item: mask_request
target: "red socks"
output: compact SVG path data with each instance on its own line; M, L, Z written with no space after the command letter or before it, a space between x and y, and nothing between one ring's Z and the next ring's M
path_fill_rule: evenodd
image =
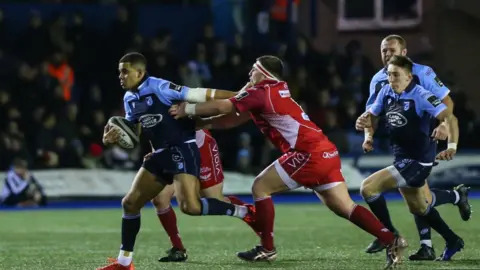
M168 208L157 212L157 215L164 229L168 235L170 239L172 246L179 249L184 250L185 250L178 231L177 224L176 215L172 207L171 206Z
M255 202L256 212L256 223L257 227L261 233L261 239L262 245L266 250L271 251L274 249L273 233L275 213L273 201L272 201L271 197L266 197L264 198L257 198Z
M385 227L375 216L375 215L364 207L359 205L356 205L350 215L349 220L356 225L365 231L378 238L383 244L388 245L392 243L395 238L394 234Z

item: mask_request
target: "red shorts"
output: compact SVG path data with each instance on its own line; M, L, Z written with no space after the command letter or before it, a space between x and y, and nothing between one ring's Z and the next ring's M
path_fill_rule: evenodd
M341 171L341 162L337 148L332 148L324 151L307 152L291 151L284 154L272 164L275 168L286 185L291 189L295 189L302 186L320 191L331 188L345 181Z
M201 190L206 189L221 183L224 181L223 168L221 163L219 149L217 144L214 138L208 133L206 133L204 138L203 145L199 147L201 161L200 164L200 177L199 175Z

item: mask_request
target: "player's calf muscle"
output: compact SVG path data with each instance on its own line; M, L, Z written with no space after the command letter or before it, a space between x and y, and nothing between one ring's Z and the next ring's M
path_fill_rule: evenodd
M419 215L421 215L425 213L428 208L428 205L424 198L424 192L422 189L416 188L400 188L401 192L408 206L409 210L412 214Z
M169 208L170 206L171 200L174 194L174 190L173 185L167 185L155 198L151 200L152 205L153 204L157 211L163 210Z

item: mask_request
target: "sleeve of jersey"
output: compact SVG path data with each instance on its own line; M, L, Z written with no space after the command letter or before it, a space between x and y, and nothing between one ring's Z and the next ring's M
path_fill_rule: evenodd
M428 92L422 94L421 101L419 102L421 107L420 106L420 110L425 111L434 117L437 117L440 113L446 109L447 109L447 107L438 97Z
M367 110L372 114L376 116L380 115L383 109L383 101L385 93L385 88L383 88L378 94L375 99L373 103Z
M372 79L370 83L369 96L368 100L367 98L366 107L367 112L369 109L375 101L377 96L377 94L375 90L375 77L373 78Z
M157 79L155 87L155 91L157 95L161 102L167 105L172 105L172 101L185 101L187 95L190 90L190 88L172 83L172 82L160 79Z
M436 74L431 67L426 66L425 65L419 74L418 74L421 86L432 93L441 100L442 100L448 95L450 91L443 83Z
M262 89L253 90L255 89L248 89L241 92L234 97L229 99L233 104L237 111L238 112L244 112L254 110L258 110L263 108L265 103L265 91Z
M124 102L125 119L133 123L137 123L137 119L134 117L129 104L129 99L125 95L123 104Z

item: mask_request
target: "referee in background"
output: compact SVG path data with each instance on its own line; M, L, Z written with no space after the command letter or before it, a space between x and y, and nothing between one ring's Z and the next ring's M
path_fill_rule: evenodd
M28 171L28 163L25 159L19 158L15 158L12 165L11 169L8 171L4 181L4 185L0 195L0 204L7 206L17 206L21 207L28 206L46 206L47 202L47 199L41 186L32 174Z

